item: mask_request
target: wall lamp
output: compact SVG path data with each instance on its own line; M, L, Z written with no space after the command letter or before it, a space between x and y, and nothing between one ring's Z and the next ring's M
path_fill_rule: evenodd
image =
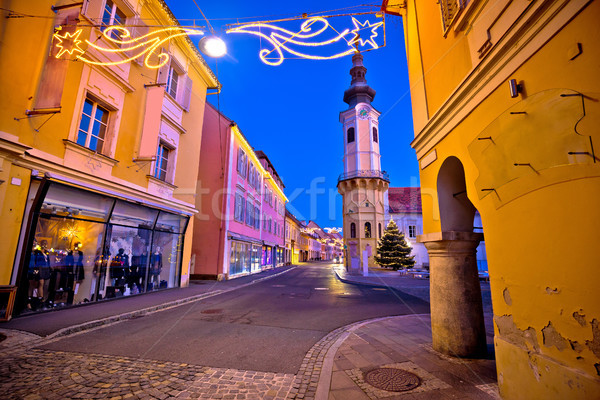
M517 83L516 79L511 79L509 82L510 94L511 98L515 98L516 97L523 91L523 85Z

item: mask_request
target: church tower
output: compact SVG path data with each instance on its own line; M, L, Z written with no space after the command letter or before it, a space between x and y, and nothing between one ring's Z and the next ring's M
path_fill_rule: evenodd
M345 171L338 179L338 190L343 198L343 232L346 249L346 264L350 273L361 274L363 270L363 260L368 260L368 266L375 266L373 257L376 253L377 240L381 237L385 228L384 223L384 194L389 186L389 178L386 172L381 170L378 119L380 113L372 107L371 103L375 96L375 90L368 86L365 76L367 70L363 64L363 56L357 52L352 58L353 66L350 71L352 78L350 88L345 91L343 100L349 105L348 109L339 114L343 129L344 153L343 162Z

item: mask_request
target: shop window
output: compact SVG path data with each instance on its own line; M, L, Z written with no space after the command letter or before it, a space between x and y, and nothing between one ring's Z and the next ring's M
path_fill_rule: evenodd
M169 163L169 157L173 151L168 147L161 142L158 147L153 176L158 179L165 181L167 180L168 167Z
M373 127L372 131L373 137L373 142L378 143L378 131L376 127Z
M409 238L416 238L416 225L410 225L408 226Z
M352 238L356 238L356 227L355 223L351 223L350 228L350 237Z
M350 127L347 131L347 143L351 143L355 141L355 131L354 127Z
M134 204L119 200L117 200L110 218L110 223L127 226L140 228L153 229L158 216L158 210L139 206Z
M109 110L88 97L84 103L76 143L98 153L102 153L106 137L109 115Z
M366 222L364 226L365 236L363 237L367 238L371 238L371 224L370 222Z
M36 213L34 236L30 242L25 261L26 269L20 284L25 298L20 312L31 312L132 295L158 289L179 286L181 266L182 238L189 220L186 216L170 213L64 185L51 183Z
M112 0L106 0L106 2L103 13L102 18L102 23L103 27L102 30L105 30L107 27L115 25L123 25L126 19L126 15L120 10ZM113 31L111 35L112 39L119 39L120 37L117 31Z

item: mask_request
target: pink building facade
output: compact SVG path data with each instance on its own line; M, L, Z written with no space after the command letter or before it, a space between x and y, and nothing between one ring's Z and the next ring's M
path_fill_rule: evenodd
M200 211L195 217L194 235L192 247L192 279L228 279L246 275L283 265L284 233L284 212L287 199L283 192L283 183L266 155L259 151L255 152L234 122L221 114L211 105L206 103L201 152L206 158L201 157L197 186L196 208Z

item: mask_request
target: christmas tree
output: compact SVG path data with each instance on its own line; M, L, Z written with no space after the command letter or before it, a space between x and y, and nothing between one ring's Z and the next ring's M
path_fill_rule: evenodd
M377 247L377 254L375 258L376 263L382 267L397 270L401 268L411 268L415 265L414 256L411 256L411 247L407 244L403 233L399 231L397 226L393 219L390 219L382 238L379 239Z

